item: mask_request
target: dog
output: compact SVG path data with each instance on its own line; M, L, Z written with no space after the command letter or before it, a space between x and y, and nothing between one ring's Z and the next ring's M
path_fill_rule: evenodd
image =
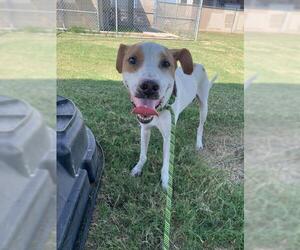
M131 176L137 176L141 175L143 167L147 159L147 153L151 130L152 127L157 127L161 133L163 138L163 165L161 171L161 180L163 189L167 189L168 185L168 180L171 127L171 114L169 110L156 111L159 109L164 109L172 95L176 95L174 103L171 106L175 116L176 123L181 112L197 97L199 101L200 121L197 131L196 148L200 151L203 147L203 129L206 119L208 111L208 100L210 88L217 77L216 75L210 82L204 67L200 64L194 64L191 54L188 49L169 49L161 45L151 42L137 43L139 44L128 45L120 44L117 55L116 64L116 69L122 76L124 85L128 90L134 107L133 111L136 115L141 127L140 152L139 162L131 170ZM177 67L177 62L180 62L181 67Z

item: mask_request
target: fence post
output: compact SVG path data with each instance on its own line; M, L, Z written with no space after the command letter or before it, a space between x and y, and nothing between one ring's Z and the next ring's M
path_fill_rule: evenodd
M231 29L231 33L233 33L233 31L235 24L237 12L237 8L236 7L234 16Z
M199 5L196 19L195 28L195 40L194 38L195 42L198 38L198 34L200 25L201 15L202 10L203 0L200 1L200 5Z
M157 12L158 4L158 0L155 0L154 3L153 14L154 12L153 17L153 27L157 27Z
M58 19L61 15L63 30L66 30L67 29L65 25L65 9L64 2L63 0L59 0L58 3L58 5L59 11L57 11L58 15ZM13 28L13 26L15 25L11 24ZM10 15L11 17L11 12Z
M128 21L128 27L125 27L129 29L129 31L133 31L134 29L134 24L135 8L134 1L132 0L131 1L127 1L127 5Z
M100 32L101 28L100 13L100 2L99 4L100 0L97 0L97 24L98 32Z
M115 0L115 26L116 38L118 35L118 0Z

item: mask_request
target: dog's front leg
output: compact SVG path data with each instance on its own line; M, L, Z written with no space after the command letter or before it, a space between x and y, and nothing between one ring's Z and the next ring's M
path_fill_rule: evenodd
M168 186L169 174L169 168L170 150L170 133L163 135L163 166L161 171L161 175L162 187L166 190Z
M168 185L169 175L169 170L170 150L171 130L171 117L169 113L163 117L161 124L162 126L159 127L159 129L163 137L163 165L161 171L161 175L162 187L165 189L167 189Z
M137 176L141 175L143 166L146 162L147 158L147 154L150 137L151 133L151 129L150 128L146 128L143 126L141 126L141 134L140 149L140 157L138 162L135 166L131 171L131 175L133 176Z

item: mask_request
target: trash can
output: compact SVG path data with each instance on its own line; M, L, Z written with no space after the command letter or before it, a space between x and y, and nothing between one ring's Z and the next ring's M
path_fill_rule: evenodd
M80 111L71 100L58 96L57 99L57 184L58 191L57 204L57 248L61 250L66 249L82 249L85 243L89 226L91 219L97 193L99 189L102 171L104 166L104 158L102 149L96 141L92 132L85 124Z
M45 249L46 242L55 246L55 237L53 237L55 231L56 215L56 175L55 130L46 125L40 113L27 103L10 97L0 96L0 226L0 249Z

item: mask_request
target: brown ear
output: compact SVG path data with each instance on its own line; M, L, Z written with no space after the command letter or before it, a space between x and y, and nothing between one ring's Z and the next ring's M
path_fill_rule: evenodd
M126 50L127 50L128 46L123 44L120 44L117 56L116 64L116 68L119 73L122 73L123 58L124 58Z
M188 49L182 48L184 49L172 49L171 52L172 53L175 60L180 62L181 65L184 73L189 75L193 73L193 62L192 57Z

